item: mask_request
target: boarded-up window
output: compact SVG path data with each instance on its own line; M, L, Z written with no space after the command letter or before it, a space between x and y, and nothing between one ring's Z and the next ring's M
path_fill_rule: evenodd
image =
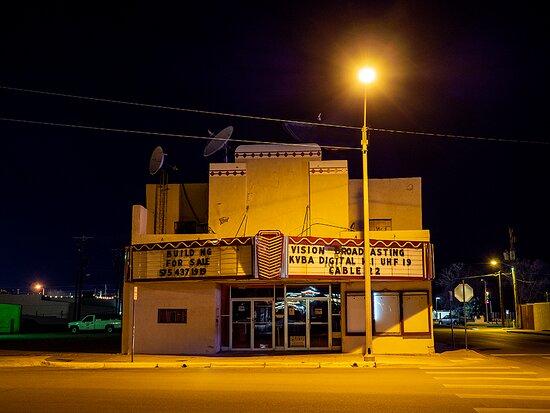
M403 292L403 333L408 334L420 333L425 334L430 332L430 324L428 295L427 292Z
M380 334L397 335L401 334L399 292L393 292L383 293L375 292L373 295L373 304L374 330L376 334Z
M187 309L158 309L158 323L187 323Z

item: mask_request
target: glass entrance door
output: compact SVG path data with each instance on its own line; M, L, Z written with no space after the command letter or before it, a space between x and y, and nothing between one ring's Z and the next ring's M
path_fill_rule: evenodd
M253 304L253 310L254 314L253 321L253 349L273 349L273 302L265 300L258 301L254 299Z
M329 348L329 333L328 300L323 300L309 299L309 348Z
M240 300L238 301L232 301L232 323L231 347L234 349L250 349L251 345L252 330L251 325L252 321L251 314L251 300Z
M253 349L257 350L273 348L273 301L261 299L244 299L242 300L232 300L231 348L247 350Z
M325 299L307 298L287 300L287 340L286 347L289 349L325 349L329 348L329 301Z
M301 300L288 300L287 303L287 348L292 349L306 349L308 345L307 342L307 301L303 299Z

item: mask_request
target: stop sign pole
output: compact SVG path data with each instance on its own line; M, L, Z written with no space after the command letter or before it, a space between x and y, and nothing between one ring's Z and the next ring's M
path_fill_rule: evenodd
M466 302L465 284L465 280L463 278L462 283L463 305L464 325L465 348L467 351L468 349L467 332L466 321L467 323L466 316L466 306L465 308Z
M465 348L468 349L467 334L466 321L467 323L466 310L466 302L470 301L473 296L473 289L469 285L465 283L465 278L478 278L476 277L466 277L462 279L461 285L459 284L454 290L454 294L457 299L463 303L464 330L465 342ZM452 315L451 317L451 324L452 322Z

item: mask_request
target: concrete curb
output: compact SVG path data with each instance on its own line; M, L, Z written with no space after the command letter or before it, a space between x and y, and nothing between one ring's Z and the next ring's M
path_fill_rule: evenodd
M550 331L543 331L523 330L504 330L508 333L525 334L544 335L550 335Z
M79 369L182 369L190 368L193 369L204 369L209 368L218 369L245 368L256 369L273 368L312 369L327 368L340 369L363 368L376 367L376 363L371 361L336 362L290 361L276 361L248 362L222 361L204 362L200 361L180 362L154 362L150 361L144 362L90 362L68 361L50 361L43 359L37 359L33 360L7 360L0 362L0 368L44 367L56 368Z
M183 369L187 368L196 369L214 368L212 369L250 368L254 369L273 368L312 369L325 368L363 368L376 366L374 362L363 362L365 361L351 363L331 362L255 362L257 363L244 362L158 362L74 362L44 361L32 366L43 366L57 368L82 369L152 369L156 368L163 369Z

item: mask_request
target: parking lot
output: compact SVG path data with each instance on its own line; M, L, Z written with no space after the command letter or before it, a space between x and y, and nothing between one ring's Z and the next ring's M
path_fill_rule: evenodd
M111 335L104 332L90 333L82 333L74 334L68 331L60 332L53 332L33 333L6 335L0 335L0 350L42 351L53 352L73 352L96 353L120 353L121 344L121 337L120 330L116 330Z

